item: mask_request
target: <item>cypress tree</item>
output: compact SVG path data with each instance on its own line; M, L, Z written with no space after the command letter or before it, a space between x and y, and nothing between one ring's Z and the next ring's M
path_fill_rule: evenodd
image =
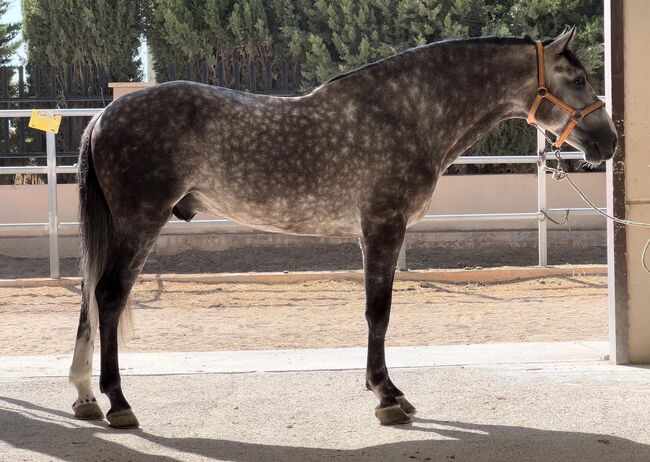
M0 65L8 65L12 58L13 58L19 44L15 39L20 29L20 23L5 23L0 25ZM9 4L8 0L0 0L0 17L4 16L8 9Z
M84 66L89 66L91 75L97 75L98 67L103 66L106 70L108 79L115 81L139 80L142 75L140 68L141 64L138 54L143 25L143 14L144 0L23 0L23 32L27 45L29 70L38 69L44 72L56 71L59 87L64 88L67 71L72 71L73 86L79 89Z

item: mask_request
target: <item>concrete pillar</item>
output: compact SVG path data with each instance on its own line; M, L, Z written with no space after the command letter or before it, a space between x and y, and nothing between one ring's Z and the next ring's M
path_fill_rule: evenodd
M650 42L650 2L646 0L607 0L605 4L607 29L610 56L609 63L612 72L610 85L613 115L622 142L620 155L615 158L610 171L610 208L616 216L635 221L650 222L650 87L647 82L650 75L650 60L647 55ZM642 251L650 235L649 228L610 226L608 239L610 248L610 338L612 342L612 358L618 363L650 363L650 276L642 267ZM646 260L650 266L650 255Z
M155 85L155 82L113 82L108 84L109 88L113 89L113 98L114 100L129 93L145 88Z

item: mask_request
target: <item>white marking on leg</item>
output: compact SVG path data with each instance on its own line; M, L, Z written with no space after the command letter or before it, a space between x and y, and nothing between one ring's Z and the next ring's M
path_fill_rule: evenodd
M69 378L70 382L74 384L78 393L78 398L73 407L78 404L95 402L95 398L93 393L91 384L92 364L92 360L94 345L95 329L89 328L89 339L87 335L81 335L76 341L72 364L70 370Z

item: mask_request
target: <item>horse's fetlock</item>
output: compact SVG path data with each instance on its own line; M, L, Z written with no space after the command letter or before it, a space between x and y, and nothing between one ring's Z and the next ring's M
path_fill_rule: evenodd
M387 376L385 371L380 371L371 374L367 376L366 381L367 384L370 385L371 389L376 390L382 388L386 384L386 380Z
M100 377L99 389L104 394L111 400L115 399L117 396L122 394L121 387L119 380L117 382L113 381L109 383L106 381L102 381Z

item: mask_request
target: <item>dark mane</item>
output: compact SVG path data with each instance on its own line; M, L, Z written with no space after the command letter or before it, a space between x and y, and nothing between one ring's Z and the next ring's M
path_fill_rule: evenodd
M383 63L387 62L400 60L413 53L429 48L452 43L478 43L501 44L535 44L531 36L525 35L521 37L512 37L508 36L504 37L494 36L442 40L411 48L395 55L380 59L374 62L363 65L355 69L341 73L325 81L322 85L326 85L338 80L345 78Z

